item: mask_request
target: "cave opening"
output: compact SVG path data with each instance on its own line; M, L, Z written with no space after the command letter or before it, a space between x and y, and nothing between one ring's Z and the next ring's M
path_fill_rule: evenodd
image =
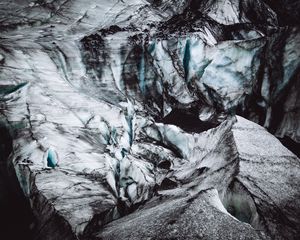
M242 184L238 181L233 181L230 185L226 191L223 198L222 202L227 212L240 221L246 223L250 224L253 228L258 229L259 227L259 216L257 211L256 206L251 196Z
M199 114L197 110L195 109L173 109L170 113L163 118L161 122L165 124L170 124L175 125L188 132L192 132L199 133L209 130L209 129L217 127L218 124L217 124L210 122L201 121L199 118Z

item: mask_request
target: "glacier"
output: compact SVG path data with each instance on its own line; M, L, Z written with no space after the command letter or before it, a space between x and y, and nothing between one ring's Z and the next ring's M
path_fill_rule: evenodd
M300 235L300 123L299 71L300 61L299 1L248 0L244 1L224 0L34 0L1 0L0 5L0 208L2 214L0 218L1 239L69 240L136 239L298 239Z

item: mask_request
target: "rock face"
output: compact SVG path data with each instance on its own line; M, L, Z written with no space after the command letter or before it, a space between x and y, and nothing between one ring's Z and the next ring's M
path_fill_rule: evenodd
M139 239L300 239L300 161L294 153L299 154L300 130L300 98L299 94L300 38L298 15L299 3L291 1L279 1L284 7L279 7L276 1L249 0L245 1L217 0L204 1L190 0L130 0L16 1L0 2L0 131L1 135L0 192L9 189L10 193L0 198L0 207L5 213L0 223L13 222L13 216L24 215L15 222L18 233L7 229L8 224L0 224L7 234L3 239L17 239L24 238L40 240Z

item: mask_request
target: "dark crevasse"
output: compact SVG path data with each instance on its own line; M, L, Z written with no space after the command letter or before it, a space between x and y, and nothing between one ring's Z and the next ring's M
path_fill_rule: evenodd
M299 1L291 0L276 0L278 1L272 0L264 0L264 2L268 4L276 13L278 17L279 23L279 25L283 26L290 25L299 25L300 9L300 3Z
M28 201L25 198L17 180L17 178L14 171L12 171L8 163L9 158L12 151L12 138L8 129L5 125L0 123L0 194L0 213L1 211L0 220L0 239L5 240L15 240L24 239L28 240L33 239L31 228L33 227L33 218Z

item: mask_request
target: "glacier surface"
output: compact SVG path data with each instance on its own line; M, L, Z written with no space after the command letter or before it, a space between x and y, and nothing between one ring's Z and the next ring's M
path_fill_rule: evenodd
M247 0L209 0L205 1L191 0L36 0L1 0L0 8L0 209L3 214L0 221L1 239L33 239L37 240L152 239L298 239L300 235L300 172L299 152L300 132L300 56L299 1Z

